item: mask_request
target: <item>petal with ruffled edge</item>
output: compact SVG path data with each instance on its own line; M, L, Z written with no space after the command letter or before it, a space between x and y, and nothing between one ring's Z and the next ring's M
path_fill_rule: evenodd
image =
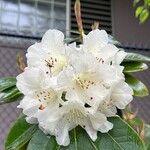
M116 56L114 58L113 64L116 65L120 65L123 60L124 60L127 55L127 53L125 51L121 50L116 54Z
M49 30L44 34L41 42L42 46L42 48L48 52L53 52L51 53L56 52L64 53L64 35L61 31L53 29L52 31L51 29Z
M103 133L105 133L112 129L113 128L113 124L108 121L107 120L106 116L105 115L98 112L96 112L96 113L90 116L91 121L94 128L94 129L99 131Z
M112 93L111 97L114 104L115 105L120 109L124 109L126 106L127 105L133 100L133 96L131 95L133 95L133 91L132 89L126 82L122 81L120 82L119 82L113 90Z
M27 114L26 121L29 123L33 123L31 124L36 123L37 123L37 117L39 110L40 102L30 97L26 96L21 100L21 101L19 105L16 107L24 109L23 110L23 112L26 116Z
M16 77L17 81L17 85L16 83L18 89L24 94L27 95L29 95L38 90L39 90L44 87L44 89L46 85L45 84L44 79L45 81L45 76L43 72L44 71L39 70L41 69L35 68L26 68L25 71Z
M39 66L39 64L42 60L42 59L45 54L45 53L42 48L41 43L36 43L32 45L27 49L26 58L27 56L27 63L29 67Z
M83 41L83 49L84 51L95 52L100 50L100 49L108 44L108 35L105 30L101 30L98 29L91 31L89 34L84 36Z
M111 44L107 44L107 45L95 53L93 53L97 60L101 63L111 64L115 57L115 56L119 50L116 46Z
M54 75L54 76L58 74L59 72L63 70L63 66L64 68L67 64L67 57L65 54L66 50L64 42L63 43L64 37L63 33L57 30L48 30L44 35L41 42L40 43L36 43L28 48L28 53L26 54L28 66L31 67L38 67L45 71L45 73L50 75L50 76Z

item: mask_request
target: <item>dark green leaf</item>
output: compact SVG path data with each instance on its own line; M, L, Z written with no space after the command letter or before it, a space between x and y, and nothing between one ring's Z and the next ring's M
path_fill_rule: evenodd
M80 127L78 127L74 129L70 132L70 138L71 140L69 146L66 147L60 146L55 142L54 137L47 138L45 134L44 135L41 131L37 131L32 138L28 146L28 149L26 150L146 150L142 141L139 137L137 133L125 122L120 118L118 117L112 117L108 120L114 124L114 128L108 133L103 133L103 134L99 132L97 140L94 142L90 139L86 132Z
M125 67L124 70L124 72L135 72L142 71L148 69L148 66L144 63L140 62L136 62L132 61L134 62L123 62L121 65Z
M16 150L27 150L28 143L27 143L18 149Z
M16 78L12 77L6 77L4 78L0 78L0 92L7 89L8 88L9 88L16 85Z
M132 61L145 62L150 62L150 57L145 56L137 53L128 53L125 59L123 60L126 61Z
M21 116L15 123L11 129L8 135L6 140L5 145L6 150L15 150L20 148L28 142L31 138L34 133L37 129L37 126L35 125L29 125L25 120L25 116Z
M6 90L5 90L0 93L0 104L12 102L20 99L23 95L16 87L17 86L15 86L10 88Z
M149 145L146 150L150 150L150 145Z
M133 90L134 92L134 96L145 97L143 96L148 96L149 94L147 87L140 81L132 76L128 74L125 74L125 77L126 81Z
M113 150L143 150L145 149L144 145L142 141L139 137L137 133L124 121L121 118L117 117L113 117L108 120L114 124L114 128L108 133L104 134L99 134L99 136L98 140L94 143L100 146L96 146L100 149L98 150L101 150L102 147L102 150L110 149Z
M41 130L37 130L34 134L28 145L27 150L55 150L56 148L57 147L58 147L56 142L54 138L55 137L52 137L48 138Z

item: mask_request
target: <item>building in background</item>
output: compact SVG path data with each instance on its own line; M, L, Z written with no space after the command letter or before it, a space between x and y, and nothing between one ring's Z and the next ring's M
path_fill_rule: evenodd
M18 72L16 65L16 56L19 51L25 53L27 48L36 41L40 40L43 34L47 29L52 28L59 29L67 35L65 36L69 36L71 30L77 30L77 26L73 9L75 0L0 0L0 77L9 76L16 76ZM143 25L139 25L138 20L134 18L133 0L81 0L82 10L82 15L84 27L86 33L91 30L91 24L95 21L100 21L100 29L105 29L108 33L114 35L116 39L120 41L125 48L129 51L137 51L150 57L150 19ZM18 103L17 102L9 104L0 105L0 149L4 150L3 147L4 139L8 131L11 122L19 115L19 111L16 107ZM143 98L144 102L137 99L133 101L133 105L138 107L139 115L143 117L145 121L149 122L150 110L149 112L150 104L149 97ZM148 87L150 90L150 83L149 79L150 71L147 71L136 75L137 77L142 78L143 81Z

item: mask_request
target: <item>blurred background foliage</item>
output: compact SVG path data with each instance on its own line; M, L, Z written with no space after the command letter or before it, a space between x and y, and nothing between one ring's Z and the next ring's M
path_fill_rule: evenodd
M138 18L141 25L143 23L149 18L150 14L150 0L134 0L133 5L135 8L136 6L135 14L136 18Z

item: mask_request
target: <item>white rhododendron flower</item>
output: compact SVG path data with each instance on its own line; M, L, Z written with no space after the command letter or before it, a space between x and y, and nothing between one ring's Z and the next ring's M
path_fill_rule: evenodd
M41 42L40 43L36 43L28 48L28 51L26 55L27 57L27 62L29 67L39 67L45 70L45 73L50 75L53 76L57 75L59 72L63 70L63 69L67 64L67 58L65 54L65 50L64 37L63 33L57 30L48 30L44 35Z
M107 34L105 30L100 30L98 29L91 31L89 34L84 36L83 41L83 49L86 53L87 51L93 54L99 62L102 62L114 64L120 64L123 60L125 58L126 54L124 51L120 51L117 47L112 44L109 44L108 34Z
M61 145L66 146L70 143L69 132L70 131L79 125L84 129L85 129L90 138L94 141L97 139L97 132L105 133L113 128L113 124L108 121L108 117L115 116L117 113L117 109L124 109L132 100L133 91L125 81L125 78L123 72L124 67L120 65L126 55L125 51L121 51L114 45L109 43L108 36L105 30L98 30L91 31L88 35L84 35L83 44L77 46L75 42L69 45L64 43L64 37L63 33L57 30L48 30L44 35L40 43L36 43L29 48L27 54L27 63L28 65L24 72L17 77L17 88L25 95L18 107L23 109L23 113L27 116L26 119L28 123L37 123L42 131L47 134L54 135L58 144Z

